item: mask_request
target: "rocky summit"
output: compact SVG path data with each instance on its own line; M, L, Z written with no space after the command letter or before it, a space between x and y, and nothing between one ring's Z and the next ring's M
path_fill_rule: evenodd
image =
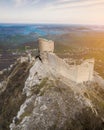
M94 59L88 59L77 65L78 64L71 65L64 60L57 56L54 52L54 42L43 39L39 39L39 49L38 47L39 52L37 56L32 56L29 52L28 54L17 59L17 61L6 70L1 72L0 77L1 77L0 88L0 129L3 130L104 130L104 88L104 79L99 76L97 72L94 71Z
M5 73L5 78L3 78L0 84L0 130L104 130L104 80L94 71L93 81L89 81L81 83L77 83L69 79L64 73L57 71L57 67L52 63L60 61L64 64L64 61L55 54L51 53L44 53L44 55L40 56L35 59L33 58L29 61L25 59L21 63L21 57L16 61L9 70L1 75L1 78Z

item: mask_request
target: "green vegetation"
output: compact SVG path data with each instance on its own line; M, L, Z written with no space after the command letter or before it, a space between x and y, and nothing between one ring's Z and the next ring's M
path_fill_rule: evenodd
M26 96L22 94L22 91L24 86L25 80L27 77L29 68L27 63L22 63L24 64L19 64L15 67L13 68L12 73L11 73L9 78L8 81L6 89L0 96L0 123L0 130L9 130L9 126L12 121L13 117L15 117L21 105L25 100Z
M85 108L87 109L83 109L82 112L81 112L77 115L76 113L75 120L72 120L71 124L69 124L69 128L72 130L104 130L104 129L103 125L104 127L102 120L101 121L100 117L98 117L94 114L90 108Z
M93 84L93 86L92 84L88 90L87 91L89 92L87 92L89 96L88 97L92 102L94 105L99 115L104 118L104 89L103 89L97 84Z
M33 93L38 94L41 96L45 95L44 94L44 91L45 93L47 89L48 90L50 88L55 86L55 83L54 82L50 80L46 77L47 78L42 79L41 83L38 85L33 86L32 93L35 94Z

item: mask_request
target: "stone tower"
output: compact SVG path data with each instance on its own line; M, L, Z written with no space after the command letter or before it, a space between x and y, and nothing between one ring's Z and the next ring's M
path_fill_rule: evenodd
M54 42L52 40L48 40L41 38L39 38L38 42L39 40L39 49L38 47L39 51L40 54L46 52L52 52L53 54L54 50Z

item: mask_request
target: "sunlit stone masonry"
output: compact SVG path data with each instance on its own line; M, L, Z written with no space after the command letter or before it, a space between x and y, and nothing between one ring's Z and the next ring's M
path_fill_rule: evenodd
M88 81L93 81L94 65L94 59L88 59L84 61L79 65L75 64L74 65L70 65L67 63L62 59L57 56L54 52L54 43L53 41L40 38L39 41L39 46L38 50L39 48L40 58L41 58L43 63L47 63L51 67L54 72L54 73L58 73L58 74L67 78L77 83L82 83Z

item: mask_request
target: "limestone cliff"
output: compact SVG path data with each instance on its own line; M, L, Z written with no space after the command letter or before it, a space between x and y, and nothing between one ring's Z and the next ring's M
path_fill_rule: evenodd
M44 55L44 57L38 58L35 61L31 62L24 61L23 63L19 62L14 65L6 80L3 80L6 82L5 87L0 95L0 129L3 130L59 130L104 130L104 100L103 102L104 96L104 80L95 73L94 76L93 82L79 83L74 82L62 73L58 72L56 66L54 66L54 62L62 60L54 54L49 53Z

